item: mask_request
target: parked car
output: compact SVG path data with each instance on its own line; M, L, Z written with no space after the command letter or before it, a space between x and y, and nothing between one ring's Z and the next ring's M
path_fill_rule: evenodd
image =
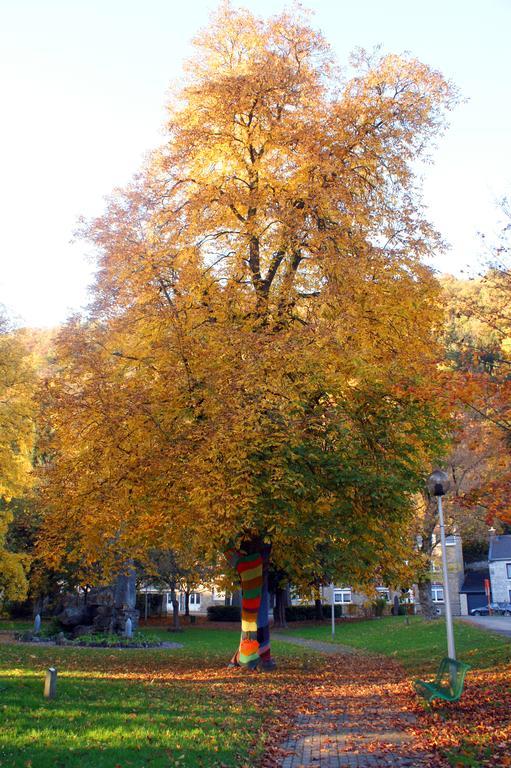
M489 610L488 605L484 605L470 610L470 614L476 616L485 616L489 615ZM497 603L490 603L490 607L493 613L499 613L499 607Z
M511 602L500 602L502 603L498 603L498 612L502 615L511 616Z
M490 606L493 614L498 615L502 615L511 616L511 602L506 603L501 601L500 603L491 603ZM470 614L476 616L485 616L489 615L489 610L487 605L471 609Z

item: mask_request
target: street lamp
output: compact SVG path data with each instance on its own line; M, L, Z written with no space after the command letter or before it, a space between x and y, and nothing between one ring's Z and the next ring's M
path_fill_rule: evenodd
M449 591L446 546L444 522L442 504L442 496L446 494L450 486L450 482L447 474L440 470L435 470L428 478L427 484L430 494L437 497L441 542L443 574L443 583L445 607L448 650L448 656L452 659L456 659L455 650L452 615Z

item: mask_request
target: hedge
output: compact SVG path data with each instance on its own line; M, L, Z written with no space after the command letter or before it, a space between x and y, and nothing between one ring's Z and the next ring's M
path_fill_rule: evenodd
M229 622L241 620L241 609L237 606L212 605L207 608L207 616L209 621ZM286 619L288 622L316 620L316 607L313 605L298 605L286 607ZM329 619L331 616L331 605L322 605L323 618ZM342 617L342 605L335 605L334 608L336 618Z
M316 606L312 605L296 605L286 607L286 620L290 622L297 621L301 621L316 620ZM322 605L323 618L331 618L331 605ZM338 618L342 617L342 605L335 605L334 608L335 617Z
M229 622L234 621L240 621L241 617L241 610L239 606L212 605L207 608L207 616L209 621Z

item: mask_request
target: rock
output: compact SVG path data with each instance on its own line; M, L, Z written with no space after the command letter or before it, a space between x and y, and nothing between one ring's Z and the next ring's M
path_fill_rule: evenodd
M90 589L87 595L87 604L89 607L98 609L100 607L104 608L107 607L112 608L114 604L114 595L112 587L98 587Z
M89 613L86 606L70 606L65 608L61 613L56 616L57 620L64 626L72 627L84 624L87 620Z
M89 625L79 625L73 628L73 638L77 638L84 635L88 635L93 633L93 628Z
M60 632L55 636L55 641L56 645L65 645L67 642L64 632Z
M119 575L116 580L114 586L114 603L116 608L129 611L135 609L136 599L136 571L131 567L128 572L129 573Z
M94 617L92 626L90 631L110 631L113 627L112 614L110 610L107 614L99 613Z

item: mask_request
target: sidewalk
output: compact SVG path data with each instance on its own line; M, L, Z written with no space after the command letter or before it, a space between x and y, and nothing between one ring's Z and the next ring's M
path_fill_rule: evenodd
M414 702L409 683L400 667L391 660L365 654L352 648L279 635L279 640L306 647L329 655L331 674L327 683L311 689L310 696L301 706L291 730L281 746L281 757L278 763L279 768L375 768L410 768L436 765L435 757L422 751L416 742L414 727L416 719L412 709Z
M507 616L461 616L460 620L478 627L487 631L490 631L506 637L511 638L511 617Z

